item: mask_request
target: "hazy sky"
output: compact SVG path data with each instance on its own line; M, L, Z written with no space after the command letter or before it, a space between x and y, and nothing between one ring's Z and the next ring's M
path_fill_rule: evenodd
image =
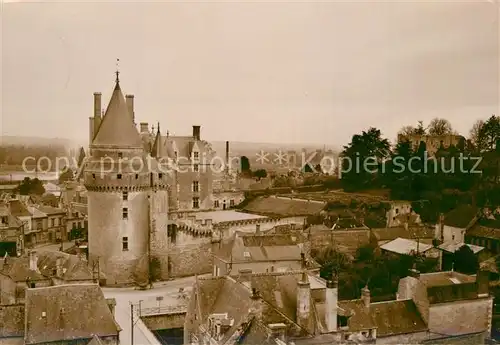
M116 58L120 58L121 83L123 91L135 95L137 121L161 122L162 130L179 135L189 135L193 124L202 125L202 137L211 140L320 143L342 145L349 141L351 136L375 125L392 141L401 126L437 116L448 118L459 132L467 134L474 121L498 112L499 51L498 4L477 0L472 2L252 2L114 2L6 3L2 9L2 115L1 130L4 135L19 135L86 139L88 135L88 118L93 112L93 92L102 91L105 106L113 89Z

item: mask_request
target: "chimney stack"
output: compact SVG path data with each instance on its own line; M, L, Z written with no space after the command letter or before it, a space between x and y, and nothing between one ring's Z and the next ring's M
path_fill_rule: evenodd
M260 224L256 224L256 235L260 235L261 233L260 228Z
M225 157L226 171L229 171L229 141L226 141L226 150L225 155L226 153Z
M240 269L239 272L240 277L240 281L246 286L249 288L252 288L251 283L252 273L252 269Z
M200 128L202 127L194 125L193 126L193 139L197 141L201 140L200 139Z
M338 297L338 281L336 277L332 277L332 279L327 282L326 290L325 307L325 317L327 332L337 332L337 319Z
M36 253L37 252L31 251L29 253L29 268L32 272L33 271L37 272L38 270L37 262L38 260Z
M442 213L440 213L439 218L439 224L440 238L441 242L444 242L444 214Z
M134 123L135 125L135 121L134 104L134 95L126 95L126 101L127 107L129 112L132 117Z
M100 118L101 116L101 93L99 92L94 92L94 117L96 118Z
M306 272L303 272L301 279L298 283L297 292L297 323L302 327L307 327L309 321L310 313L310 306L311 294L310 283Z
M58 278L62 278L64 273L63 272L63 267L62 258L57 258L56 261L56 275Z
M369 291L367 284L361 291L361 298L363 302L365 307L368 308L370 307L370 289Z
M146 122L141 122L140 125L140 133L149 133L148 123Z

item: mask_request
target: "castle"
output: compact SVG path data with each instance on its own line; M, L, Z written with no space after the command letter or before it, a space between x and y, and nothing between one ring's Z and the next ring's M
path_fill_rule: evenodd
M193 135L182 137L162 135L158 124L156 133L148 129L148 124L141 123L139 132L135 123L134 96L122 94L118 72L116 72L116 84L105 112L101 111L101 93L94 93L94 115L89 120L89 154L83 166L82 174L88 197L88 240L89 262L98 267L107 285L147 285L153 277L162 281L169 277L169 236L175 227L175 221L178 214L212 208L212 158L214 154L209 144L200 138L200 126L193 126Z

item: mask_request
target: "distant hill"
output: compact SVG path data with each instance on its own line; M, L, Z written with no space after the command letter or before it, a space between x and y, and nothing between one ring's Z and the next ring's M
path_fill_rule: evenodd
M70 139L60 138L49 138L37 137L15 136L2 136L0 140L0 145L16 145L39 146L63 146L68 149L73 147L74 145Z
M324 145L297 143L282 144L272 143L245 142L233 141L229 143L230 145L230 156L247 156L250 160L257 155L261 150L265 152L276 152L280 150L284 152L294 150L298 152L302 150L311 151L324 148ZM89 143L85 140L73 140L65 138L48 138L38 137L16 136L2 136L0 144L3 145L38 145L42 146L51 145L61 145L68 149L83 147L86 148ZM218 155L224 157L225 153L225 141L209 141ZM337 152L339 150L328 145L326 148Z

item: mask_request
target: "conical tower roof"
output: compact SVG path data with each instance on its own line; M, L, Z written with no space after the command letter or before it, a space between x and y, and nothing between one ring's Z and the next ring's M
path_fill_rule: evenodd
M142 142L139 134L134 124L132 116L128 110L125 99L121 90L118 77L117 76L116 84L112 95L104 116L92 143L92 145L101 146L107 146L121 148L142 148Z

